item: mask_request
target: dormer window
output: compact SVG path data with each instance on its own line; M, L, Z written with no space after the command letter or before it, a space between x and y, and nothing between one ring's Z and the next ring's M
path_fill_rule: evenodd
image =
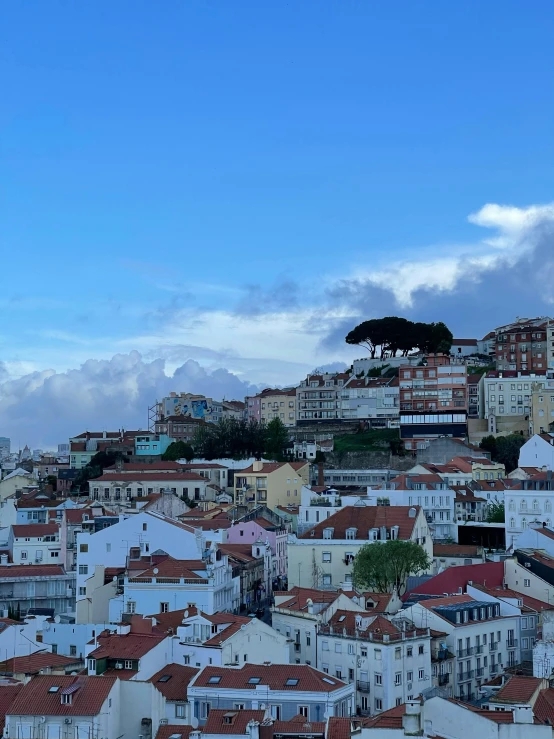
M61 697L61 703L65 705L71 705L72 701L72 694L62 694Z
M346 539L348 540L352 540L356 539L357 533L357 528L355 527L351 527L347 529L346 530Z
M323 530L323 538L326 539L332 539L333 537L334 528L332 527L328 527Z

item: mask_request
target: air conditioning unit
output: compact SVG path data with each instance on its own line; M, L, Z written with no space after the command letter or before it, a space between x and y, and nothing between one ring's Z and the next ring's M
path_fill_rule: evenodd
M119 662L115 664L115 669L123 669L123 663Z
M65 718L64 721L65 724L70 724L72 723L72 719L70 718Z
M531 563L527 562L526 561L525 566L526 568L530 569L531 567Z
M160 721L160 725L166 725L168 724L168 720L166 717L165 719L161 719Z

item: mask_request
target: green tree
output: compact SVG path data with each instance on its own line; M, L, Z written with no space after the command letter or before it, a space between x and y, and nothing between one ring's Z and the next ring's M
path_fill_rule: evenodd
M378 543L367 543L358 552L354 560L352 576L356 588L360 590L370 590L381 593L392 592L395 588L399 594L404 591L408 575L416 575L430 567L431 561L422 547L414 541L390 540L382 544Z
M496 437L492 435L487 435L489 436L484 437L479 444L480 448L490 453L492 460L496 461L495 457L497 452L497 442Z
M45 479L46 479L46 484L51 486L52 487L54 491L56 491L57 485L57 477L54 475L47 475Z
M285 449L289 441L289 436L286 427L280 418L276 417L271 420L267 425L265 431L265 456L276 461L283 461Z
M495 437L491 435L483 438L479 446L490 453L493 461L504 464L507 473L511 472L518 467L520 449L526 440L521 434L511 434L506 436L501 436Z
M505 506L503 502L494 501L496 502L490 502L487 508L486 519L487 523L505 523Z
M180 440L171 443L162 456L162 460L167 461L175 461L183 459L190 461L194 458L194 450L190 445Z
M78 472L78 474L74 481L72 489L79 490L82 492L87 490L88 486L88 481L102 475L103 470L113 466L119 460L123 459L122 454L118 452L113 453L111 452L99 451L93 456L88 464Z
M427 323L419 322L415 323L403 317L389 316L383 318L364 321L352 329L345 338L347 344L364 346L369 350L372 359L376 357L378 347L380 347L380 358L395 357L400 352L402 356L407 356L410 351L417 348L424 353L434 353L438 352L449 353L451 348L453 337L451 332L443 322Z

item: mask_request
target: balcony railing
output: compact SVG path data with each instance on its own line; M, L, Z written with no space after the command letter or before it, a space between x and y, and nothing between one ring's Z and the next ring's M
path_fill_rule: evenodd
M368 693L370 692L370 682L368 681L358 680L356 683L357 690L361 692Z
M482 677L484 674L484 668L482 667L480 667L475 670L476 677Z
M458 673L458 682L464 682L473 679L474 675L474 670L471 670L467 671Z
M484 646L482 645L476 645L474 649L474 654L478 655L483 653L484 649Z
M498 650L498 642L493 642L489 643L489 652L493 652Z
M516 649L518 645L518 640L514 638L512 638L506 640L506 647L509 649Z
M449 677L450 677L448 673L444 674L440 674L438 678L438 682L439 686L444 686L448 684L449 682Z
M473 647L469 647L469 648L462 649L458 649L457 654L458 658L463 658L471 656L474 652L474 648Z

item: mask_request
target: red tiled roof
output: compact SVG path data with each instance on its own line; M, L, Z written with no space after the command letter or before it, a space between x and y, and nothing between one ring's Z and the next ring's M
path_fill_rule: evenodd
M9 710L15 699L21 690L23 686L22 684L15 684L13 685L4 685L0 686L0 732L3 732L5 721L5 717L9 712Z
M219 518L218 517L211 519L186 519L190 527L205 530L217 530L230 528L233 524L233 522L225 518Z
M34 674L45 668L65 667L69 665L78 665L83 661L78 658L71 658L61 655L45 652L37 652L26 656L16 657L0 663L1 671L16 673Z
M352 724L350 718L342 717L336 717L332 716L328 718L327 739L351 739L351 730Z
M33 538L37 537L41 537L49 535L56 535L59 531L59 527L54 523L49 523L47 524L35 524L13 525L12 528L14 537L19 538L29 537Z
M193 570L206 570L206 563L201 560L177 560L171 557L166 558L149 567L140 573L134 572L132 577L149 578L178 578L205 579L205 575L199 575Z
M98 637L97 641L99 646L89 654L89 657L97 659L105 658L120 659L138 659L142 657L167 637L164 635L142 634L127 633L129 634L112 634Z
M438 607L453 605L461 603L467 603L476 601L472 596L465 594L458 594L449 596L434 598L427 600L420 601L420 604L429 609L434 609Z
M127 482L142 482L146 485L153 482L161 482L169 484L176 481L197 481L206 482L206 478L191 472L187 472L159 473L159 477L156 477L155 473L127 473L123 474L110 472L88 481L93 484L99 482L121 482L122 487Z
M148 615L147 618L153 618L156 622L156 628L160 631L166 633L171 630L175 634L177 628L182 625L186 613L190 616L198 614L196 608L190 608L188 609L183 609L161 613Z
M367 601L370 600L375 603L375 604L368 613L384 613L389 605L392 598L392 593L377 593L370 591L361 594L361 596L364 600L363 607L370 608L367 604Z
M269 474L282 467L288 465L298 472L300 470L309 465L308 461L303 462L273 462L263 463L261 470L254 471L253 464L244 469L235 471L235 477L245 474Z
M4 565L0 567L0 579L13 578L18 580L28 577L34 577L32 578L53 576L66 574L64 568L59 565Z
M473 585L479 589L489 593L500 599L506 598L511 599L521 599L525 608L535 611L539 613L543 610L551 610L553 606L548 603L502 586L491 587L487 587L480 585Z
M298 714L288 721L274 721L272 726L274 735L284 735L291 734L295 736L303 734L308 734L311 736L318 734L324 735L326 727L325 722L309 721L303 714Z
M325 674L308 665L296 664L283 664L261 665L245 664L240 669L210 666L205 667L195 679L191 687L200 688L212 687L217 690L256 689L256 683L249 683L249 678L261 677L259 685L268 686L271 690L308 691L331 693L344 687L345 683L337 678ZM288 679L299 680L296 685L285 685ZM210 678L215 678L217 675L222 679L217 683L209 682Z
M250 618L228 614L225 623L229 622L229 626L223 629L205 642L204 643L205 646L218 646L229 639L232 636L240 630L243 624L249 623L253 620Z
M373 728L402 729L402 718L406 711L406 704L401 704L381 713L378 715L368 719L364 720L363 724L364 728Z
M170 737L177 737L180 739L189 739L190 732L194 730L192 726L186 725L176 725L166 724L164 725L160 725L155 736L155 739L170 739Z
M77 676L37 675L23 687L12 704L7 715L23 716L27 715L66 716L95 716L99 714L113 687L117 678L109 676L95 676L81 675ZM76 684L80 685L79 689L74 693L71 704L61 704L61 691ZM48 692L55 686L61 689L57 692Z
M246 726L252 720L261 723L264 717L265 710L242 710L216 709L211 709L206 723L202 730L205 734L234 734L239 735L247 733Z
M375 633L391 635L397 635L402 632L383 616L368 612L357 612L342 610L337 610L328 622L333 628L335 632L343 628L354 631L356 627L357 618L362 617L361 625L356 630L366 633ZM365 622L366 628L363 628Z
M542 684L542 678L534 677L516 676L512 676L508 681L490 700L491 703L517 703L528 704L534 695Z
M174 663L170 663L165 666L148 680L165 696L168 701L187 701L187 689L190 682L195 675L199 672L198 668L178 664ZM165 679L169 675L169 680Z
M554 725L554 689L549 688L541 690L533 706L533 711L535 718L544 723L548 721L550 725Z
M105 468L105 471L112 472L119 472L124 475L128 472L134 472L143 471L151 473L155 473L161 471L165 472L170 471L182 471L184 468L184 464L180 464L174 461L158 461L151 463L124 463L123 467L120 470L115 464Z
M211 469L228 469L223 465L215 463L187 463L183 464L183 468L191 470L198 469L202 470Z
M308 606L307 601L309 598L314 603L322 603L329 604L333 602L339 597L340 593L336 592L305 588L294 586L291 590L273 593L274 597L285 595L290 595L289 599L280 603L275 605L276 608L282 608L295 611L307 611Z
M334 528L333 539L346 539L346 529L354 528L358 530L358 540L368 540L368 533L370 529L385 526L389 529L393 526L399 525L398 540L407 540L411 538L421 508L417 506L393 506L389 507L381 506L346 506L298 537L302 539L323 539L323 531L328 528ZM416 514L413 518L409 516L410 509L415 509Z
M502 585L504 577L504 562L488 562L481 564L458 566L448 568L402 596L404 601L414 594L429 595L441 595L446 592L452 593L457 592L460 586L464 591L469 580L474 583L485 584L492 586Z

